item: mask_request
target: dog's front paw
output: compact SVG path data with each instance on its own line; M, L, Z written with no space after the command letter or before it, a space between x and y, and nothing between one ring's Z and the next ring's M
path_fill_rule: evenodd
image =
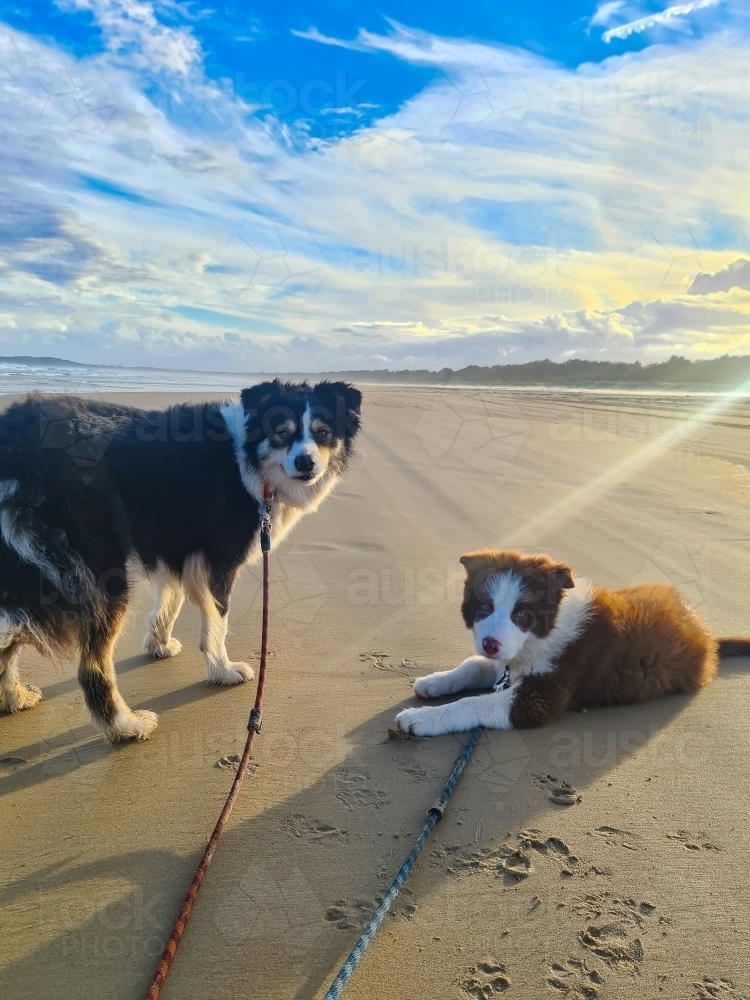
M248 665L242 662L229 662L220 667L218 666L212 666L208 668L207 673L209 683L225 686L233 686L253 680L255 676L254 670Z
M413 685L413 690L416 696L423 699L434 698L453 693L453 688L449 679L447 679L447 673L441 672L438 672L416 679Z
M157 727L158 717L156 713L146 710L120 711L111 723L102 727L106 738L110 743L114 743L127 740L145 740L149 738Z
M26 685L19 682L0 693L0 711L14 713L32 708L42 699L42 692L37 686L30 684Z
M173 657L177 655L181 652L182 648L181 642L175 638L171 638L166 642L159 641L155 636L148 634L144 639L144 646L147 652L155 659L164 659Z
M399 729L403 732L418 736L437 736L449 731L441 722L439 710L434 708L411 708L403 710L397 714L395 721Z

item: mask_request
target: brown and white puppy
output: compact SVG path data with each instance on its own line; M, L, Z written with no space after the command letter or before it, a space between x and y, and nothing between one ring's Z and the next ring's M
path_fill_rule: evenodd
M472 688L494 688L493 692L438 706L406 709L395 717L400 730L422 736L465 731L481 726L497 729L526 728L553 722L569 709L641 702L667 694L697 692L713 677L720 655L750 655L750 638L716 639L675 587L659 584L642 584L611 591L574 580L571 566L542 554L526 555L516 551L480 550L460 557L467 573L461 610L467 627L473 631L476 654L452 670L430 674L415 681L414 692L421 698L436 698Z

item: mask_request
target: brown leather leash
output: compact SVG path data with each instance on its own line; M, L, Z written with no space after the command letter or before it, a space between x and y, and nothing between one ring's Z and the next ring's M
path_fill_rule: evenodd
M156 969L145 1000L157 1000L178 948L199 890L212 859L220 837L233 806L246 772L252 751L255 735L260 733L262 725L262 703L265 684L268 649L269 585L269 559L271 526L270 513L273 494L270 488L264 485L264 503L261 509L260 533L263 573L262 598L262 629L259 674L255 702L248 721L248 735L235 777L221 813L194 874L167 944Z

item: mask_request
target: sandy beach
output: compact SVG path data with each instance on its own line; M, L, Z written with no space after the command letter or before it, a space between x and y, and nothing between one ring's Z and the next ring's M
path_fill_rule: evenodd
M571 562L579 576L610 587L656 579L678 584L717 634L750 633L750 407L707 397L574 392L365 387L363 434L352 470L320 512L303 520L272 558L272 648L263 735L163 993L164 1000L313 1000L320 997L412 844L466 737L400 742L386 738L395 713L412 702L412 678L458 664L472 649L459 613L462 551L485 546L544 550ZM750 996L750 660L737 657L700 696L571 715L537 732L486 732L426 850L344 995L350 1000L583 997L739 1000ZM34 711L0 718L0 995L9 1000L140 1000L233 776L216 762L241 751L254 685L220 690L206 687L194 609L185 608L175 630L185 648L177 659L153 663L140 647L152 589L141 580L116 655L121 689L130 706L159 712L159 729L145 745L107 746L89 721L72 662L53 663L26 651L21 676L43 688L44 700ZM235 591L228 647L233 657L254 661L259 647L259 573L250 568ZM164 405L197 394L115 393L107 397L140 406ZM553 803L550 790L564 781L576 791L574 806Z

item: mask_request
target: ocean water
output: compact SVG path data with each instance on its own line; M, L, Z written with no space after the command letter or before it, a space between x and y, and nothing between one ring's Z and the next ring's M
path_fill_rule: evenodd
M59 365L27 365L20 363L0 362L0 394L29 392L33 391L54 392L166 391L173 390L178 391L235 392L259 380L246 374L214 373L160 369L121 368L92 366L78 367Z
M201 372L189 370L92 366L74 366L63 364L28 365L23 363L0 361L0 395L25 393L34 391L79 393L83 392L144 391L182 391L216 393L234 393L272 376L243 373ZM728 391L695 386L596 385L571 387L546 385L530 386L496 385L484 383L475 387L484 393L496 391L533 396L552 394L556 396L609 396L679 398L695 402L700 398L726 396ZM470 387L466 382L424 384L406 382L378 381L378 372L372 371L365 380L365 384L386 385L396 388L436 388L465 390ZM731 393L747 404L750 400L750 388L743 387L743 391ZM306 378L314 381L317 376L292 373L281 377L299 380Z

